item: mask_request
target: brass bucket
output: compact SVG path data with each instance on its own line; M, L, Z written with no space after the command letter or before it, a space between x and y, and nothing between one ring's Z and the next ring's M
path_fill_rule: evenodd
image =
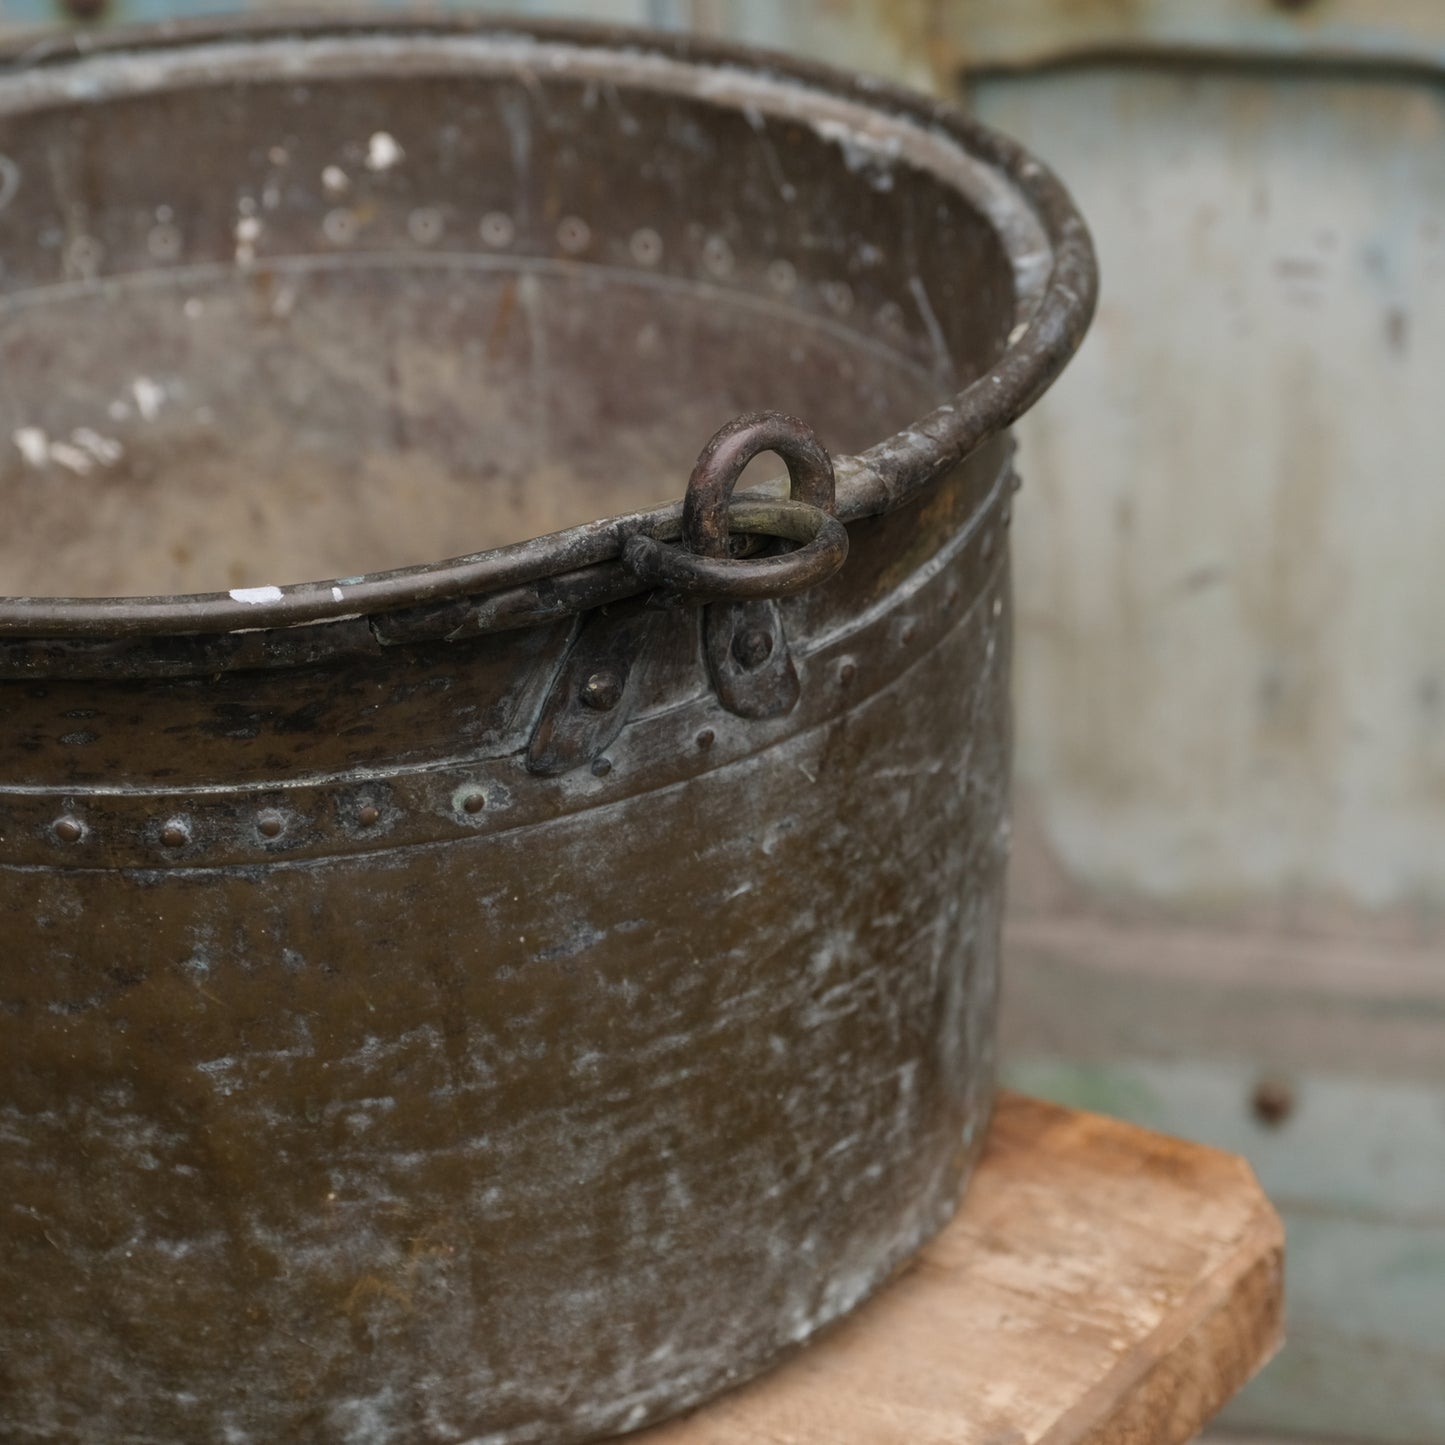
M98 1445L577 1441L658 1420L766 1367L867 1296L949 1217L982 1140L991 1101L1008 768L1010 425L1052 381L1082 338L1095 295L1089 240L1064 191L1035 161L945 106L796 62L682 39L565 26L384 21L174 29L30 51L0 68L0 481L8 520L0 556L0 1439ZM789 494L754 469L760 452L782 457Z

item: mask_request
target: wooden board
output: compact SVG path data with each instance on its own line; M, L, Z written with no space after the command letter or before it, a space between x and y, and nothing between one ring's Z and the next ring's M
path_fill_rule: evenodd
M876 1299L769 1375L682 1420L636 1436L639 1445L1182 1445L1271 1355L1280 1341L1283 1235L1276 1215L1242 1159L1114 1121L1007 1094L1001 1101L985 1159L956 1221Z

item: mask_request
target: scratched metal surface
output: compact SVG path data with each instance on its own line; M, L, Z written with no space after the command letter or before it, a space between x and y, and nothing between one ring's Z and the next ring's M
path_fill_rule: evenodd
M637 40L354 27L268 37L214 35L92 55L40 50L0 78L4 494L34 531L5 534L0 649L0 1140L0 1434L8 1443L577 1441L659 1419L767 1366L864 1298L949 1217L982 1142L992 1096L1010 749L1008 531L1015 482L1008 426L1073 354L1091 310L1092 253L1068 199L1029 157L927 103L819 74L753 73L744 58ZM847 566L804 592L745 612L680 605L628 571L638 540L674 549L676 509L596 520L680 492L690 457L719 420L763 404L798 409L833 443ZM789 505L828 522L835 476L814 448L813 481ZM498 557L536 566L497 592ZM214 580L226 590L176 603L166 592ZM436 556L532 538L443 567ZM599 574L609 607L575 602ZM773 678L761 701L738 670Z

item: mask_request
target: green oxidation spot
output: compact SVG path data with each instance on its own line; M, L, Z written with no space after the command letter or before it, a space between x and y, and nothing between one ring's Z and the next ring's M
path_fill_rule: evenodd
M1075 1064L1053 1060L1016 1060L1003 1067L1003 1082L1010 1088L1075 1108L1112 1115L1143 1124L1157 1126L1163 1122L1166 1113L1153 1089L1136 1074L1104 1065Z

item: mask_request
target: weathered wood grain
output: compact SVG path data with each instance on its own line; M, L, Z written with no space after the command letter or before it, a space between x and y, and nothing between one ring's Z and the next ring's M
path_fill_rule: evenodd
M1000 1104L988 1150L958 1218L885 1293L778 1370L688 1418L637 1437L644 1445L1183 1445L1273 1352L1280 1341L1283 1234L1277 1217L1242 1159L1105 1119L1006 1094Z

